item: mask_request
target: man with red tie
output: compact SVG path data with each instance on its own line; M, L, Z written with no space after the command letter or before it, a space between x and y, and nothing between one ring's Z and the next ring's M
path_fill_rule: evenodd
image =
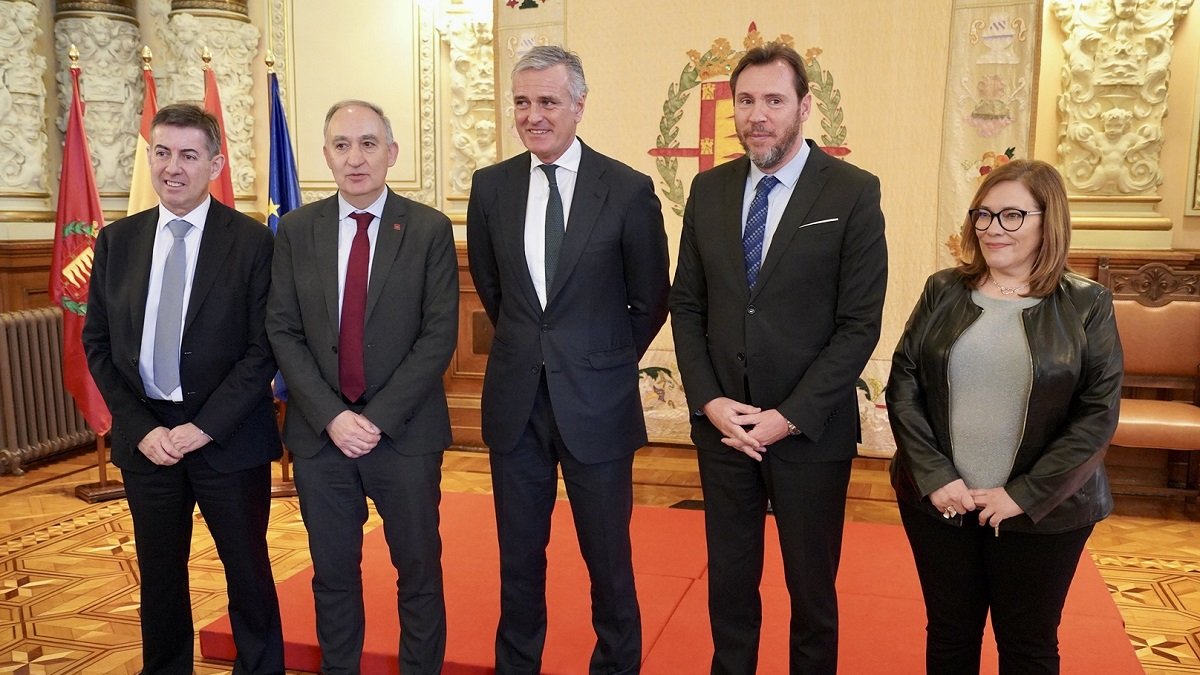
M324 154L339 193L289 213L279 222L266 329L290 392L283 439L295 458L295 479L314 564L313 587L323 674L359 673L365 626L360 565L368 496L382 518L385 537L399 577L400 665L404 674L440 672L445 650L446 618L442 582L438 512L442 455L451 440L448 410L441 378L456 345L458 302L457 263L450 221L442 213L393 193L386 185L387 171L399 154L389 122L378 105L351 99L332 105L325 119Z

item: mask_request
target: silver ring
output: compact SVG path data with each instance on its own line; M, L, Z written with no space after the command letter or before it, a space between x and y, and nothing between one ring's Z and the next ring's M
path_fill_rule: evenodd
M943 514L944 519L949 519L958 515L957 512L953 506L948 506Z

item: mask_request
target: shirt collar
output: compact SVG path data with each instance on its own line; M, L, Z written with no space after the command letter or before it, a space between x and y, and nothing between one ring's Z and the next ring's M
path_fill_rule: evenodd
M157 229L161 230L170 222L174 220L183 220L187 222L198 231L202 231L206 222L212 198L209 194L197 207L188 213L181 216L175 215L159 202Z
M573 173L578 174L582 153L581 142L576 136L568 148L553 164L561 168L569 170ZM536 155L530 153L531 164L530 169L531 174L539 167L544 164Z
M772 174L784 185L790 190L794 190L795 186L811 152L808 142L801 138L801 147L795 156L786 164ZM757 186L761 178L766 174L751 161L749 178L751 186Z
M338 218L339 222L348 218L351 213L362 211L370 213L376 218L382 220L382 213L389 191L385 188L378 198L365 209L360 209L352 205L338 192Z

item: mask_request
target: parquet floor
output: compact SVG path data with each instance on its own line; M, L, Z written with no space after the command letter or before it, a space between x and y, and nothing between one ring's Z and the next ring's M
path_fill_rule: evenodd
M140 665L137 619L137 578L131 520L124 499L90 506L74 498L75 485L97 481L92 454L80 454L36 467L23 476L0 476L0 673L24 675L136 673ZM1148 674L1200 673L1200 509L1183 501L1119 499L1119 514L1098 525L1088 547L1127 624L1127 634ZM635 464L635 499L639 504L664 506L700 497L698 476L691 451L658 447L640 452ZM213 546L198 515L191 562L195 625L201 626L225 611L223 574ZM309 565L305 533L295 498L280 498L273 501L269 542L276 577L282 579ZM860 521L898 523L883 460L858 460L852 479L848 517ZM458 492L489 492L490 488L486 455L451 451L444 461L443 490ZM225 665L197 660L196 672L202 675L230 672Z

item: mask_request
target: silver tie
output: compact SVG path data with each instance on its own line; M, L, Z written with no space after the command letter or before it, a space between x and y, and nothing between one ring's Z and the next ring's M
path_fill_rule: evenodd
M168 395L180 386L179 356L187 262L186 247L184 238L192 226L187 221L176 219L167 224L174 238L164 266L161 291L158 307L154 345L154 356L153 371L155 384L164 395Z

